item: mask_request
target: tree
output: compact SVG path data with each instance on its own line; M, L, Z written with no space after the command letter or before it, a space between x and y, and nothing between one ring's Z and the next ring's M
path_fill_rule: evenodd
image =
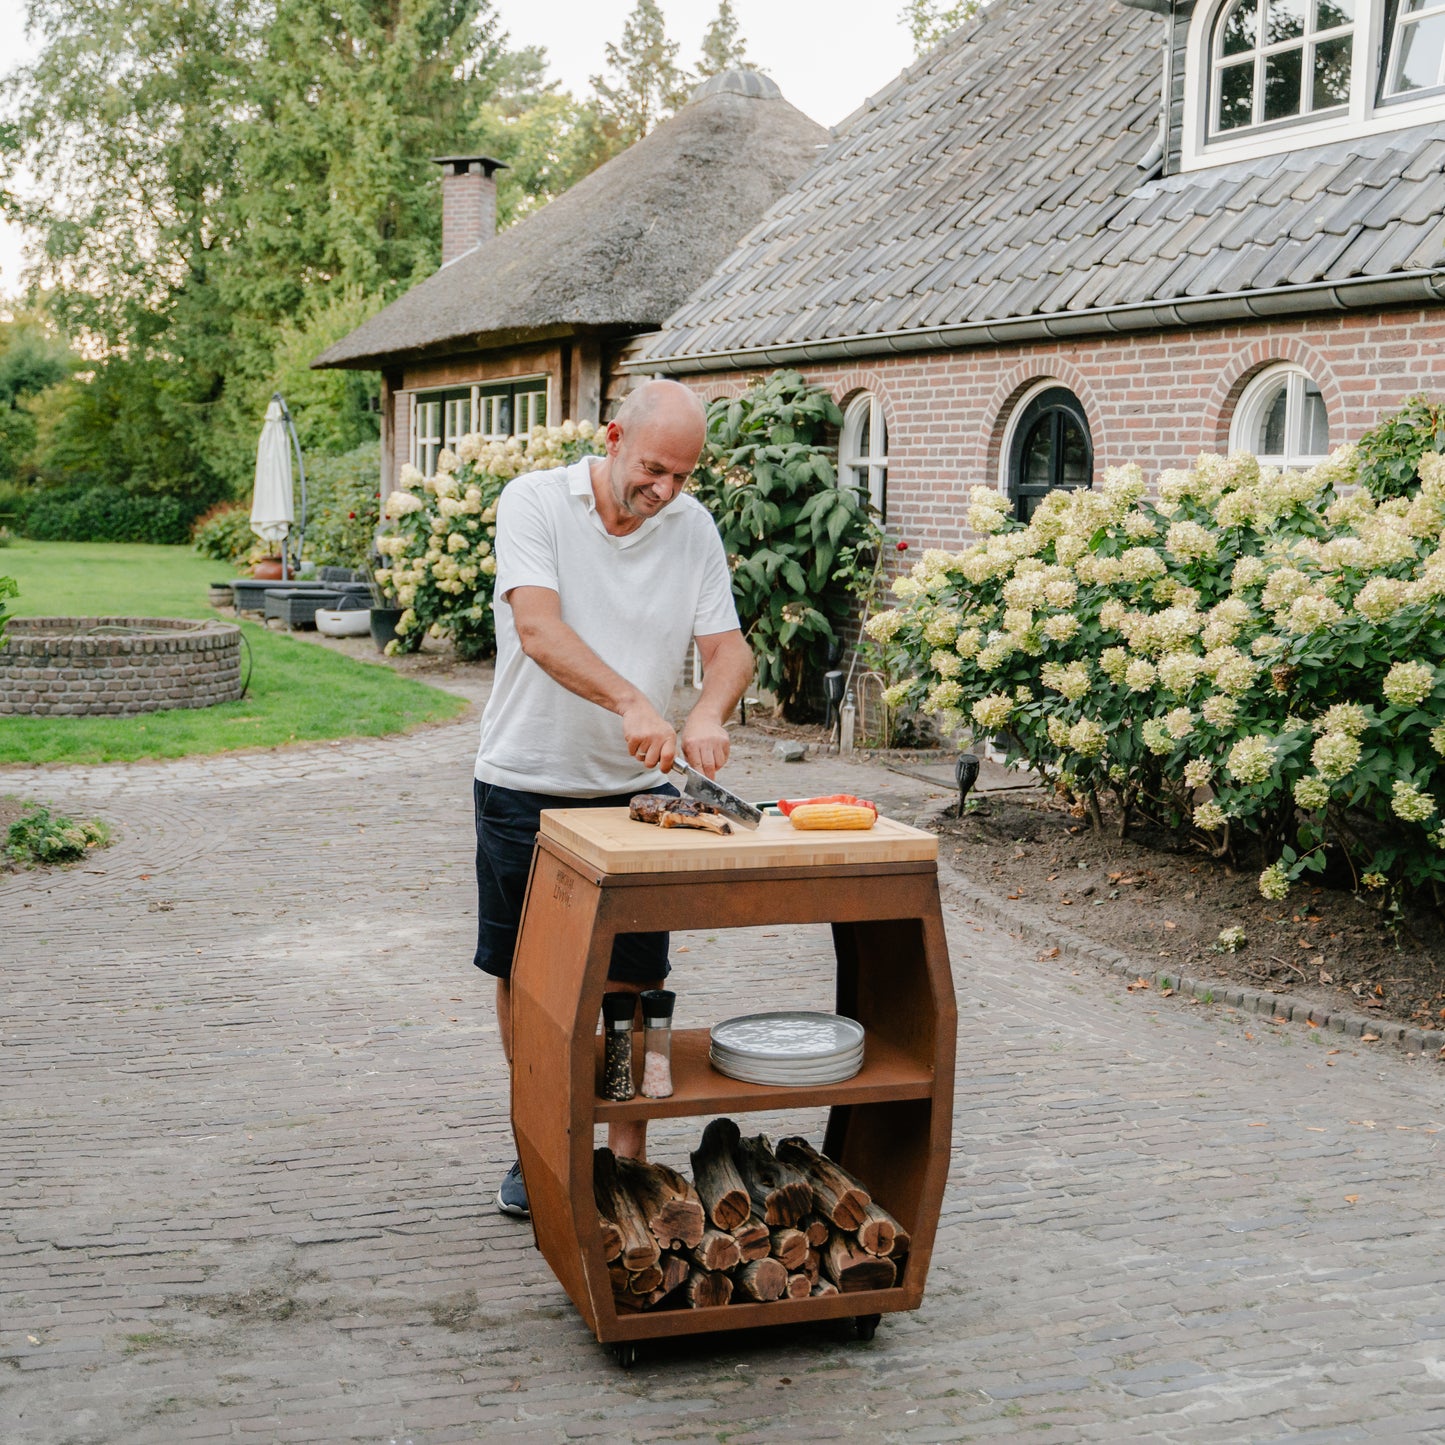
M505 45L486 0L336 0L319 7L311 0L277 0L259 38L248 113L237 129L240 156L230 252L217 284L228 316L229 369L211 452L226 475L243 484L254 462L255 436L268 399L290 367L299 428L334 439L343 452L359 443L357 405L378 386L375 375L361 374L337 397L335 387L295 386L297 355L278 361L277 352L311 333L315 319L373 312L440 264L439 173L429 157L475 146L485 110L505 70ZM305 419L306 399L324 408L343 400L346 417ZM328 340L345 334L322 326Z
M0 130L0 203L19 210L40 240L32 281L49 288L49 307L97 364L47 397L41 440L47 475L135 468L136 485L245 486L265 400L277 382L278 347L304 344L307 332L386 301L437 266L440 246L439 178L429 156L478 145L487 132L489 103L512 86L515 101L540 78L541 54L510 56L488 0L268 0L29 0L29 19L42 44L37 59L4 82L13 120ZM38 177L45 199L25 206L6 193L23 167ZM146 417L167 429L150 456L135 446ZM360 397L351 396L335 442L355 436ZM557 145L557 170L584 163ZM561 113L543 113L536 128L564 124Z
M730 0L720 0L717 14L710 23L702 39L701 56L697 68L697 76L703 79L736 68L755 68L746 56L746 44L740 34L740 28Z
M675 112L687 99L690 77L677 63L679 44L667 38L664 19L656 0L638 0L626 23L620 44L607 43L604 51L615 80L596 75L591 78L603 131L615 153L643 138L661 120Z
M72 353L39 313L27 312L0 322L0 481L17 479L34 450L36 425L31 406L33 399L68 376L76 362Z
M955 0L954 4L940 6L940 0L906 0L899 20L908 29L913 41L916 55L922 55L936 46L951 33L972 18L981 6L982 0Z
M595 106L577 98L545 79L546 53L536 46L505 54L498 68L494 96L482 107L477 148L503 161L508 168L497 173L497 223L500 230L555 198L615 153Z

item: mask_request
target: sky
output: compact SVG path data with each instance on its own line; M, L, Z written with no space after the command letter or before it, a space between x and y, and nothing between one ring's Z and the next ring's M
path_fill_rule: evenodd
M910 37L898 18L903 0L732 0L749 57L778 83L786 99L823 125L836 125L913 60ZM547 50L550 75L576 94L587 92L591 75L606 71L605 44L619 39L634 0L494 0L494 7L514 46L541 45ZM670 38L680 43L679 61L690 66L697 61L703 33L716 12L716 0L660 0ZM7 71L33 54L20 4L0 0L0 66ZM0 220L0 296L15 295L19 290L25 238L19 227Z

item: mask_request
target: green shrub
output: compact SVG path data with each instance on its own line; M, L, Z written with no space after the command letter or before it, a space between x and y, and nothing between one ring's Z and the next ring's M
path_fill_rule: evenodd
M1431 403L1425 395L1417 394L1407 399L1399 411L1390 415L1361 436L1358 445L1358 481L1377 501L1406 495L1418 488L1420 460L1428 452L1445 452L1445 407Z
M404 609L388 652L416 652L427 635L451 638L458 657L469 660L489 655L495 650L495 626L492 603L496 564L493 547L497 501L506 482L519 474L568 464L597 450L593 425L568 421L559 427L534 429L529 439L490 443L475 435L461 439L458 457L444 450L439 459L437 476L425 478L412 466L402 468L401 487L387 499L386 515L396 521L396 530L378 539L377 548L390 564L375 572L376 583Z
M380 514L378 490L380 461L377 443L369 441L340 456L323 456L307 460L307 510L304 556L321 566L363 567L374 540Z
M5 854L13 863L26 867L72 862L84 856L89 849L108 845L112 839L106 824L96 820L77 822L67 817L53 814L41 804L29 804L21 815L7 830Z
M231 502L217 504L198 517L192 527L192 540L196 550L201 555L217 561L239 563L249 554L260 540L250 528L250 507L241 503Z
M18 584L14 579L7 576L0 575L0 644L3 644L8 618L7 599L13 598L19 594Z
M1387 900L1397 886L1423 887L1445 879L1445 559L1445 455L1423 453L1419 495L1376 502L1363 488L1341 499L1338 489L1356 480L1356 457L1349 447L1304 474L1262 468L1252 456L1201 457L1193 469L1161 474L1156 505L1137 466L1107 469L1101 490L1058 491L1047 496L1026 526L1012 520L1006 499L989 487L974 488L968 522L984 539L957 553L930 551L893 588L900 605L869 620L868 631L912 677L889 690L888 703L917 702L945 728L1006 736L1010 755L1049 775L1098 826L1101 799L1112 800L1124 827L1137 814L1191 833L1210 850L1262 864L1260 891L1278 900L1304 872L1324 870L1327 853L1347 863L1357 881Z
M171 495L130 492L118 486L100 485L76 489L65 487L37 489L29 503L23 523L24 534L35 540L54 541L132 542L178 544L186 542L196 505Z
M757 658L759 681L776 694L785 717L805 716L809 678L822 672L839 626L854 615L860 583L866 583L868 568L859 566L859 554L877 550L883 537L868 515L867 494L838 484L832 449L823 444L827 429L841 425L841 414L825 388L808 385L796 371L781 371L757 382L739 398L718 400L709 407L707 447L698 474L698 495L717 522L729 559L740 622Z
M26 519L31 501L36 494L36 488L0 479L0 525L6 526L13 534L24 535Z

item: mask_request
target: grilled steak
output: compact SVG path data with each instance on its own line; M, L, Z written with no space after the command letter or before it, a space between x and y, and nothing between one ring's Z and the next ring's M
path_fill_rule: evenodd
M685 797L676 797L660 794L639 794L630 799L629 816L634 819L668 828L684 827L730 836L732 829L714 806Z

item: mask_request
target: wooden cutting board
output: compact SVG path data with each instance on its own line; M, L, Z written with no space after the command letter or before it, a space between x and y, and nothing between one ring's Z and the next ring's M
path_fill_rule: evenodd
M835 866L863 863L926 861L937 860L936 836L882 816L870 830L796 830L786 818L765 816L756 832L734 826L732 835L722 836L689 829L666 829L629 819L626 807L545 810L541 815L540 833L608 874L686 872L779 867Z

